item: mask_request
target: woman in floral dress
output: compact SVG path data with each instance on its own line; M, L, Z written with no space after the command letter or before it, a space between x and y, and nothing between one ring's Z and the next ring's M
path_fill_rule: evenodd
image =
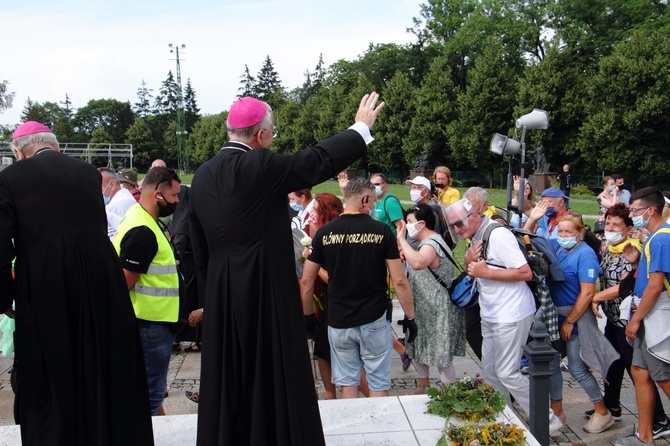
M429 385L429 366L437 366L441 382L455 382L454 356L465 356L465 326L463 310L452 303L444 285L449 286L455 276L455 267L445 252L453 256L443 239L433 230L435 226L435 217L430 207L426 204L421 204L409 209L406 219L407 223L403 223L398 233L398 241L405 260L409 266L409 277L415 308L415 318L420 329L415 341L407 346L408 353L413 360L418 374L416 394L424 393ZM416 251L410 244L407 238L419 243ZM436 276L445 284L439 282Z

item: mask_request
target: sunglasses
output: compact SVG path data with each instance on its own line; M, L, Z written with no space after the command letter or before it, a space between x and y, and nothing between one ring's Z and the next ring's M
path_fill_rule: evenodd
M452 226L459 229L463 227L465 222L470 216L474 214L474 212L467 215L467 216L462 219L456 221L450 224Z

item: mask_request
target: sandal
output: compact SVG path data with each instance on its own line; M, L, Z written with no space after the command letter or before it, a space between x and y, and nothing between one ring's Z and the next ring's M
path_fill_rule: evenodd
M410 366L412 361L407 352L405 352L399 357L401 357L403 370L405 372L407 372Z
M188 399L196 403L196 405L199 401L199 392L185 391L185 394Z
M202 349L202 345L197 343L195 343L188 347L183 350L185 352L200 353Z

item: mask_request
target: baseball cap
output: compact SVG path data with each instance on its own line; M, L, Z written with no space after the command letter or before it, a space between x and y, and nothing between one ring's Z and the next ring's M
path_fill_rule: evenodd
M545 189L542 193L542 197L554 198L558 198L569 199L560 189L555 187Z
M411 186L412 184L416 185L420 185L425 187L430 190L431 188L431 184L427 177L421 176L415 176L414 178L405 182L406 186Z

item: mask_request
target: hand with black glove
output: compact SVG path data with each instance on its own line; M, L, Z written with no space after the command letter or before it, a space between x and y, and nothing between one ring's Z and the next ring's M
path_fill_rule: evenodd
M315 341L318 329L318 319L314 313L313 313L309 315L304 315L304 321L305 329L309 337Z
M398 320L396 324L403 326L403 333L406 334L408 330L410 334L406 336L406 342L410 343L413 342L416 337L418 330L416 322L414 318L408 319L406 315L403 320Z

